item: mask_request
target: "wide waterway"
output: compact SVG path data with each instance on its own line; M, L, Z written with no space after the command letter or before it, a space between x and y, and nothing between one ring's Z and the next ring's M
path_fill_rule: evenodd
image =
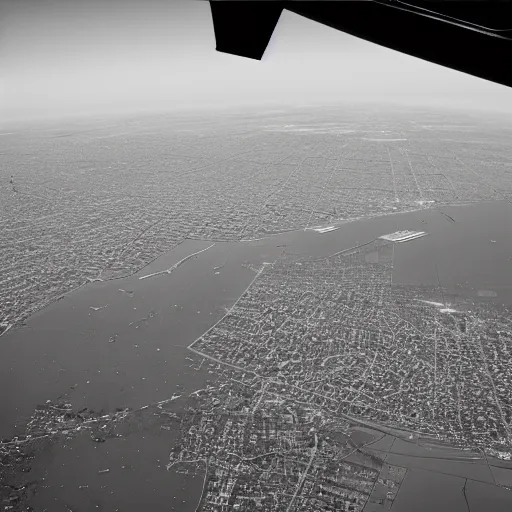
M20 433L38 404L65 398L76 410L83 407L107 413L126 407L134 409L169 398L175 393L187 394L206 385L215 375L190 368L188 345L219 320L242 294L263 262L272 262L284 252L315 259L369 242L384 234L407 229L429 232L429 236L395 245L393 284L440 285L438 303L448 303L451 294L512 306L512 226L512 205L505 201L417 211L343 223L326 233L299 230L251 241L219 242L187 240L131 277L87 284L33 315L22 328L12 330L0 338L0 435L7 438ZM31 499L36 510L94 510L97 505L105 510L195 510L202 483L201 476L175 475L164 468L175 438L148 427L121 439L91 445L90 439L80 435L68 444L59 444L35 458L31 479L45 477L45 483ZM424 455L397 454L395 450L387 456L390 463L410 468L392 510L402 512L412 510L467 511L462 485L466 482L465 497L471 500L471 512L484 511L489 496L496 496L496 512L503 501L512 509L511 493L490 485L501 478L503 485L512 485L507 464L493 476L483 460L451 471L436 469L436 463ZM194 254L171 272L140 279L171 267ZM98 473L108 467L108 474Z

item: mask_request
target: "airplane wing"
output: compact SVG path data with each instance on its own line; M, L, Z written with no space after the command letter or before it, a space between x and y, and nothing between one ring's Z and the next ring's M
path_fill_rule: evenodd
M507 1L434 1L426 2L390 0L343 1L247 1L211 0L210 4L216 40L216 50L223 52L260 60L264 53L281 13L285 9L341 31L394 50L507 86L512 86L512 66L506 64L512 61L512 3Z

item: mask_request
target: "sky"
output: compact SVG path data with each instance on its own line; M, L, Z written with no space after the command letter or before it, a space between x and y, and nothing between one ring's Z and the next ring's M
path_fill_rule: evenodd
M78 114L115 111L221 108L225 107L371 101L392 101L405 104L442 106L512 112L512 89L378 46L289 12L283 12L262 60L258 61L216 51L210 7L208 1L180 0L0 0L0 114L3 119L68 116Z

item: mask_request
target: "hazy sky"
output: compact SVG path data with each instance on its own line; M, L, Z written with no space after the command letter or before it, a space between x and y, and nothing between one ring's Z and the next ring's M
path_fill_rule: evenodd
M258 61L216 52L210 7L207 1L153 0L0 0L0 114L3 118L81 113L91 111L189 107L247 105L269 102L304 103L361 100L392 100L419 104L434 103L512 111L512 89L416 59L358 39L286 11L282 15L262 61Z

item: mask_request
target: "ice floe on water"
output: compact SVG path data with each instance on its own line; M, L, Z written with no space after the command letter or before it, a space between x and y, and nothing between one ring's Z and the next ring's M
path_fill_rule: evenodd
M310 229L321 234L333 231L339 229L339 226L330 226L326 227L322 227L308 228Z
M402 231L397 231L393 233L380 236L379 239L387 240L398 243L409 241L418 238L428 235L428 233L423 231L416 231L404 230Z
M107 303L107 305L99 307L90 306L90 309L96 311L98 311L103 309L107 307L108 305Z

